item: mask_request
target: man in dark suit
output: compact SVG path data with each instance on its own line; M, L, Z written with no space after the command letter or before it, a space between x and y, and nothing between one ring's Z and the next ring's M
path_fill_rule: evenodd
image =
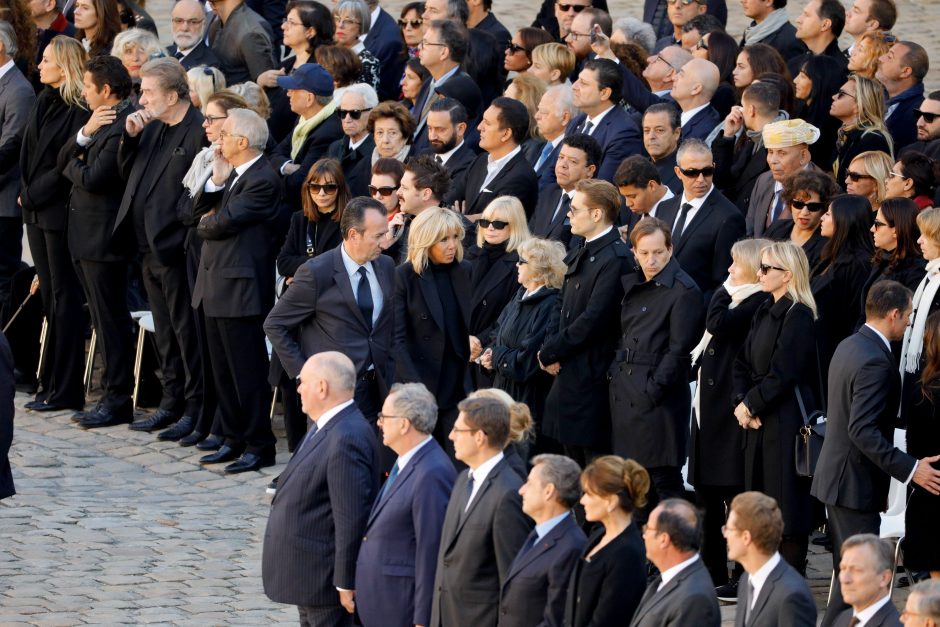
M242 0L212 0L211 4L218 19L214 20L209 28L208 39L210 48L220 62L220 68L225 76L228 86L247 81L257 81L258 76L265 71L274 69L271 37L263 23L263 18L254 11Z
M710 104L720 81L719 71L716 65L703 59L694 58L677 71L670 94L681 110L680 118L681 124L681 139L705 139L721 121L716 110Z
M715 627L721 624L721 615L711 579L698 553L702 536L701 519L692 505L684 499L668 499L661 502L651 513L643 533L648 558L661 572L651 581L630 623L630 627L653 627L670 624Z
M430 623L437 557L445 515L456 475L453 465L432 435L437 418L437 404L432 394L421 383L395 384L384 403L380 421L383 443L399 455L372 508L359 552L356 569L357 606L359 617L365 627L411 627Z
M375 146L374 139L368 131L369 113L378 103L377 95L371 86L361 83L348 86L338 104L337 113L340 120L344 136L330 144L325 155L337 160L346 174L346 181L352 197L368 195L368 186L370 181L365 179L363 169L354 167L365 159L371 159Z
M472 398L458 404L459 414L449 436L454 445L456 458L469 466L457 478L445 516L436 570L430 627L454 627L498 624L499 592L509 573L511 565L532 526L522 511L518 491L524 480L509 464L503 453L509 434L510 420L508 408L503 402L488 398Z
M644 0L643 21L652 25L657 39L666 36L673 32L673 27L668 18L667 4L666 0ZM727 24L727 9L726 0L707 0L707 13L716 17L723 26Z
M5 336L0 332L0 500L7 498L16 494L8 455L11 447L13 437L15 408L14 401L16 392L15 388L14 365L11 349Z
M571 87L565 83L548 88L539 103L534 117L539 131L546 142L538 159L533 166L537 176L540 193L555 182L554 166L559 154L561 141L564 137L568 126L579 111L574 105Z
M124 195L124 182L114 174L118 167L118 149L127 116L134 111L129 98L132 87L131 77L118 58L104 55L91 58L85 68L83 94L92 115L84 127L63 146L58 155L58 166L63 176L72 183L68 235L69 248L85 295L104 366L101 385L104 392L96 407L90 412L80 412L74 417L84 429L133 422L132 396L133 391L132 324L127 305L127 264L134 250L128 241L131 234L127 228L114 235L114 223Z
M752 20L746 29L740 43L741 47L761 43L768 45L775 49L787 60L804 52L806 48L801 41L797 39L795 27L788 21L786 10L787 0L745 0L742 4L744 14Z
M371 15L371 25L363 43L366 49L370 51L378 59L380 68L378 93L379 101L397 100L400 94L399 82L403 71L403 62L401 58L403 43L401 32L394 18L381 7L378 0L368 0L367 4Z
M792 77L796 77L806 61L814 55L823 55L835 58L847 72L848 59L838 45L838 40L844 28L846 19L846 8L840 0L810 0L795 21L796 27L795 36L806 46L806 51L799 55L792 57L787 64Z
M462 186L465 181L467 171L478 155L465 139L469 122L467 110L461 103L454 99L445 97L431 104L426 121L426 133L431 153L436 161L445 167L453 184L442 200L449 205L462 194Z
M289 76L281 76L276 79L278 86L287 91L291 110L299 116L294 128L301 127L304 131L295 139L293 129L272 152L271 161L285 179L285 193L289 204L294 211L301 209L301 195L306 192L302 187L307 174L314 163L325 155L333 142L343 137L343 129L339 118L331 112L337 108L333 98L334 80L323 67L315 63L306 63L298 67ZM319 118L315 125L310 121Z
M198 419L203 405L202 360L197 339L186 270L184 245L189 231L177 215L177 205L182 195L189 192L182 184L183 177L206 142L202 115L190 102L186 72L176 60L155 58L141 68L141 109L127 116L118 152L119 173L126 183L124 194L112 232L117 236L127 220L135 235L137 249L143 256L141 264L144 285L154 319L155 335L160 364L163 393L159 408L150 418L133 423L131 429L153 431L168 426L183 417Z
M940 471L930 467L940 456L918 460L893 446L893 432L900 395L900 376L889 343L901 340L912 310L910 291L895 281L880 281L873 286L866 300L866 321L859 331L842 342L834 353L829 373L828 422L827 432L813 479L811 493L826 506L830 531L834 547L839 547L850 536L860 533L879 533L881 512L886 508L890 478L906 483L913 481L933 494L940 493ZM844 606L838 582L833 586L829 606L822 625L830 625ZM839 550L833 550L833 571L839 573Z
M525 106L519 101L499 96L485 112L478 128L480 135L480 148L486 152L478 156L466 173L462 210L465 215L478 216L494 198L506 195L517 197L530 215L538 194L538 182L533 168L525 158L520 147L528 132L529 116Z
M912 41L896 41L887 53L878 58L877 80L884 85L889 97L885 104L886 109L885 124L893 140L895 153L917 139L916 116L915 112L924 100L925 91L923 82L929 67L928 54L922 46Z
M782 558L778 550L784 527L782 515L776 500L759 492L744 492L733 499L727 521L723 529L727 544L728 558L741 564L745 571L739 580L735 627L767 626L771 627L793 625L811 626L816 624L817 611L814 598L804 578Z
M529 221L530 230L535 236L562 242L567 248L572 238L568 210L577 185L579 181L594 178L602 153L600 146L594 138L583 134L574 134L564 137L559 147L559 151L555 166L557 183L549 186L539 194L538 201Z
M534 521L535 527L512 563L500 592L499 627L536 627L540 625L560 625L563 621L570 574L588 541L571 511L580 496L580 467L572 459L559 455L543 454L532 458L532 468L525 483L519 490L523 512Z
M643 115L642 122L642 131L644 147L659 173L662 184L666 186L674 193L682 193L682 184L675 172L676 162L676 154L681 133L681 122L679 110L672 103L657 103L647 108Z
M629 213L621 219L620 231L629 240L629 235L638 222L647 217L658 217L659 209L664 203L675 197L671 189L662 183L657 169L651 161L639 155L634 155L623 161L614 176L613 181L624 200Z
M375 199L359 197L348 204L340 224L344 242L338 247L304 263L294 275L294 281L271 310L264 323L264 330L290 378L295 379L309 356L322 351L342 351L355 363L357 376L355 399L363 414L373 422L394 378L394 364L391 352L394 261L380 252L388 230L385 207Z
M587 62L572 87L574 105L582 110L582 114L574 118L568 126L566 133L584 133L594 138L602 147L603 155L598 168L597 179L610 180L622 160L632 154L644 154L639 129L623 108L617 104L618 96L622 91L622 79L620 70L615 63L606 59L596 59Z
M679 147L676 171L683 184L683 193L661 205L657 216L672 227L674 249L673 253L682 268L688 272L703 293L705 304L709 303L714 290L722 284L727 276L727 269L731 264L731 247L739 239L744 238L745 224L743 214L713 185L714 165L712 153L705 143L699 140L686 140Z
M832 622L833 627L852 627L862 624L866 627L901 627L902 623L900 615L891 598L890 585L894 575L893 549L890 543L874 534L865 533L851 536L841 546L842 559L839 580L844 593L845 601L851 606L839 614Z
M200 262L192 297L193 308L201 307L205 314L206 335L215 388L220 391L218 401L225 443L219 450L202 458L202 464L232 462L224 470L228 473L238 473L273 465L275 461L275 440L268 415L272 392L265 379L269 363L261 324L274 300L275 227L281 203L282 187L280 179L262 152L269 136L266 124L259 115L249 109L231 109L222 127L220 153L213 163L212 174L193 204L195 215L200 216L196 234L203 240Z
M197 0L178 0L173 6L171 14L171 26L173 42L167 49L170 55L179 60L186 70L199 66L220 67L220 61L204 42L206 15L203 5Z
M274 602L298 605L301 624L319 627L352 627L353 621L357 556L378 487L378 461L376 435L352 400L357 373L353 363L339 352L326 352L311 356L302 368L298 390L304 410L311 422L308 432L280 477L265 532L262 559L262 577L265 594Z

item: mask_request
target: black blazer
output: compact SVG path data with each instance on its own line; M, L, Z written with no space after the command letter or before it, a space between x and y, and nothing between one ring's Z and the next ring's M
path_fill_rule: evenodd
M293 277L298 269L308 260L338 246L342 243L342 235L339 223L328 218L314 222L308 221L302 210L292 213L288 232L283 245L277 257L276 264L278 273L284 277ZM312 246L308 247L308 236Z
M621 627L629 622L638 606L646 588L646 560L644 543L637 523L633 522L620 534L588 560L587 555L600 541L604 534L603 528L599 528L590 536L579 560L575 562L568 589L564 618L564 627Z
M351 197L362 196L369 196L368 187L371 181L371 167L368 171L369 176L365 176L366 170L355 167L365 159L371 164L371 159L375 146L374 138L370 135L354 150L349 150L350 142L349 137L345 135L331 143L327 150L326 156L337 160L341 165Z
M77 144L77 134L69 138L58 154L58 166L65 178L73 184L69 202L68 239L69 249L74 259L104 262L123 261L133 252L133 235L126 231L119 236L113 236L114 224L125 190L124 182L114 174L118 166L118 149L127 116L134 110L128 103L117 115L113 123L96 131L88 146L82 147Z
M807 49L801 40L797 39L795 26L787 20L778 30L758 42L768 45L777 50L786 61L801 54L805 53ZM743 36L739 45L742 49L745 45Z
M553 184L540 191L536 207L529 220L529 228L534 236L552 240L560 241L567 249L572 238L569 218L567 214L571 200L566 196L560 208L558 204L563 192L557 184ZM557 215L554 213L558 207Z
M15 407L14 402L16 392L15 388L14 365L13 358L8 341L4 335L0 332L0 500L12 496L16 493L8 455L12 442L13 436Z
M588 541L571 512L530 549L517 555L513 561L500 593L499 627L536 627L540 625L562 625L571 572ZM535 533L534 529L530 534L530 540Z
M673 241L673 256L701 289L706 305L710 300L713 292L726 278L732 261L730 251L734 243L745 236L745 220L740 211L719 191L714 187L691 221L686 224L679 238ZM678 195L660 204L656 215L670 225L674 225L679 213L682 196Z
M292 456L279 478L277 494L273 497L263 542L262 577L265 594L275 602L302 606L339 605L338 588L355 589L356 560L371 508L377 494L379 475L378 445L374 431L354 403L336 415Z
M811 279L811 288L818 311L817 321L820 359L824 384L827 380L830 360L839 343L854 332L858 323L855 304L871 269L871 255L869 251L860 250L856 251L846 251L842 257L832 264L825 266L821 264L814 268ZM852 315L846 315L847 302L852 304Z
M207 46L201 38L198 43L192 48L188 54L179 60L181 64L187 71L195 67L203 66L220 68L220 61L208 46ZM172 44L166 48L170 57L175 57L178 50L177 44Z
M538 192L538 180L532 167L521 151L507 162L491 182L483 189L483 183L486 178L488 154L484 153L478 156L467 172L464 199L466 203L465 215L480 214L493 199L507 195L517 197L525 208L527 217L530 216L537 200Z
M291 158L292 142L292 129L278 145L271 154L271 161L276 170L280 171L285 162L292 161L300 166L294 173L284 176L286 198L292 211L302 209L303 182L315 162L322 157L327 156L327 152L333 142L344 137L341 123L337 115L331 115L310 131L295 158Z
M443 201L443 205L452 205L454 201L464 198L467 172L478 156L471 146L465 140L461 146L455 151L444 165L450 175L451 183L450 188L444 196Z
M865 625L865 627L901 627L900 614L891 600L878 610ZM842 611L833 621L833 627L848 627L854 614L854 610L850 607Z
M71 183L63 177L57 165L58 150L79 131L88 119L90 113L78 106L68 106L59 95L57 90L47 86L39 94L31 111L25 127L20 154L22 216L24 224L31 224L45 230L65 230L67 221L67 205Z
M738 207L742 214L747 213L753 187L758 177L769 169L766 158L768 153L762 144L755 152L753 139L747 138L740 140L735 137L726 137L720 132L712 144L716 170L714 181L716 186Z
M640 131L635 122L620 105L615 104L604 116L596 128L592 129L591 136L600 144L602 151L602 156L594 178L611 181L621 162L629 155L646 155ZM581 113L570 122L566 130L566 134L572 134L577 133L587 120L587 114Z
M861 325L865 318L865 304L869 291L875 283L885 280L892 280L900 283L912 291L915 292L926 273L926 260L920 255L907 257L899 261L896 267L891 269L889 265L890 257L889 253L882 251L876 257L876 261L872 264L869 274L860 291L858 303L858 320L857 325Z
M115 234L128 217L136 194L144 194L145 228L149 248L161 263L168 265L182 262L184 255L183 248L187 230L176 211L181 195L190 193L182 186L182 181L196 156L207 143L202 126L204 117L197 108L190 106L181 122L170 128L160 121L152 121L134 138L123 132L118 152L118 165L121 176L126 182L125 192L115 222ZM164 128L167 128L159 153L155 146ZM151 181L146 190L140 183L146 171Z
M749 604L748 593L748 573L743 573L738 586L738 599L735 617L735 627L754 627L766 625L791 625L795 627L812 627L816 625L817 613L815 601L805 579L782 558L779 563L772 569L761 588L749 616L749 620L745 621L746 608Z
M662 581L661 577L656 577L649 585L630 623L630 627L660 627L664 625L694 625L704 627L718 627L721 622L719 606L711 578L701 558L689 566L683 569L660 590L656 591Z
M403 42L401 33L395 20L386 10L380 9L378 19L371 25L363 43L366 49L370 51L378 60L380 64L378 97L379 101L392 100L398 100L400 95L399 81L402 75L404 63L402 56Z
M861 129L855 129L845 134L844 140L836 145L836 183L845 190L846 171L854 158L863 152L870 151L882 151L890 155L892 151L885 136L879 131L866 132Z
M675 171L677 165L676 156L677 151L674 151L660 160L653 162L658 171L661 179L661 183L669 188L677 195L681 195L683 191L683 187L681 181Z

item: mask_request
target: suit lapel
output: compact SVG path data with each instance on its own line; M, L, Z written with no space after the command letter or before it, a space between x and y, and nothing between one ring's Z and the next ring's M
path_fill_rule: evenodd
M709 196L695 214L693 218L683 229L678 242L674 245L675 247L674 254L678 254L681 250L693 231L706 221L711 211L711 195L718 191L714 188Z
M425 453L430 443L423 446L410 461L396 479L385 494L381 494L381 487L379 492L381 496L377 498L374 504L368 522L370 526L385 505L398 490L409 480L421 458Z
M465 470L460 473L456 480L452 491L447 513L445 516L444 527L442 530L441 543L442 548L449 549L452 545L457 536L459 522L463 515L463 508L465 504L465 496L468 480L468 472Z
M348 307L362 326L368 331L368 327L352 291L351 282L342 258L342 254L340 250L341 244L334 251L334 281Z
M424 299L433 319L440 329L444 329L444 314L437 289L430 271L427 270L419 276L419 283ZM460 294L455 287L455 292Z
M513 561L510 571L506 578L507 582L531 563L540 556L551 549L568 530L573 523L571 514L570 514L558 524L543 538L531 549L519 559Z
M746 623L752 625L762 624L757 618L771 595L776 581L781 577L785 563L782 560L772 571L763 584L750 613L750 620ZM749 604L752 600L748 599Z
M346 414L356 407L351 405L341 411L329 421L325 427L312 436L310 440L298 451L292 456L278 481L279 487L283 487L290 478L297 467L301 465L304 461L325 439L331 429L335 427ZM276 493L272 503L278 497Z
M145 191L149 195L160 178L179 146L181 140L185 135L188 130L188 119L191 111L187 111L186 117L179 123L166 129L164 138L162 144L162 150L158 157L158 161L151 161L146 168L152 169L154 173L150 182L149 189ZM152 149L155 147L155 139Z

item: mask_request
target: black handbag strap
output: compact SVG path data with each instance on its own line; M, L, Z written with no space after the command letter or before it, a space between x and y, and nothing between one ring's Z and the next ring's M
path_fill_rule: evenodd
M825 415L827 408L827 398L825 386L823 385L821 364L819 356L819 352L816 329L814 319L814 330L813 334L815 359L817 366L817 379L819 394L821 398L822 412ZM804 424L809 424L809 418L797 383L794 386L799 406L804 419ZM785 315L785 320L789 315L793 307L792 305Z

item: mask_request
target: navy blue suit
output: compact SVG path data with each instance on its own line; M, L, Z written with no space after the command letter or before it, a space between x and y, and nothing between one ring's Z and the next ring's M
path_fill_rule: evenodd
M262 577L265 594L273 601L307 607L340 607L337 588L355 590L355 571L358 552L378 486L378 446L374 430L354 404L343 409L297 449L279 478L277 492L272 501L264 539L262 562Z
M594 177L600 180L612 180L617 169L624 159L633 155L646 155L639 129L634 121L621 106L615 105L606 114L590 134L600 145L602 149L602 157ZM573 119L569 124L566 130L566 135L580 132L587 118L587 114L583 113Z
M919 108L924 98L924 84L919 83L891 98L886 104L887 109L893 109L885 121L886 126L894 142L894 154L898 154L901 149L917 140L916 117L914 110Z
M414 454L388 489L374 503L359 553L356 571L356 603L359 617L365 627L411 627L430 623L436 565L444 519L456 475L453 465L439 444L432 438Z
M709 105L697 113L687 122L681 128L680 142L692 138L700 139L704 141L708 136L722 120L713 106Z
M403 40L398 26L394 18L384 9L380 9L378 18L371 25L363 43L366 49L373 53L379 61L380 70L378 95L380 101L389 100L398 100L400 93L399 81L403 73L404 60L401 55L403 46Z
M567 594L571 573L588 540L570 512L564 519L553 528L530 549L517 555L501 588L500 601L499 627L528 627L561 625L563 621Z

